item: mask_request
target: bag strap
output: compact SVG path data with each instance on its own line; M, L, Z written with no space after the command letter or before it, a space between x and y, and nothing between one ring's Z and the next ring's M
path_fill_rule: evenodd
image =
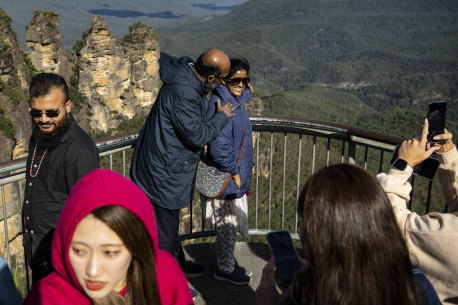
M243 150L244 150L245 142L246 135L245 135L242 147L241 148L237 162L237 164L240 164L241 159Z
M248 127L247 125L246 133L245 133L243 142L239 155L237 162L237 164L240 164L241 159L243 150L244 150L245 143L247 132L248 134Z

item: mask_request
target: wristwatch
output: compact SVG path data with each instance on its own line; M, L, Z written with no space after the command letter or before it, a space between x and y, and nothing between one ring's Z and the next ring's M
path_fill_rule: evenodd
M399 158L398 158L393 162L392 167L400 171L408 172L409 173L413 173L413 169L408 162L403 159Z

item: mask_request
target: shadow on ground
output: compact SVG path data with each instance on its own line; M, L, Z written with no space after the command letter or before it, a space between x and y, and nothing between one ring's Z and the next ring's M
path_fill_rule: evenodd
M215 267L216 256L215 253L215 243L206 243L190 244L183 247L188 259L204 265L205 269L204 275L194 278L188 278L189 285L199 292L199 296L195 301L195 305L213 305L238 304L243 305L256 304L255 295L255 290L259 284L263 268L270 256L270 252L267 245L262 243L242 242L237 242L234 253L239 265L252 270L253 274L249 285L239 286L213 279L213 271Z

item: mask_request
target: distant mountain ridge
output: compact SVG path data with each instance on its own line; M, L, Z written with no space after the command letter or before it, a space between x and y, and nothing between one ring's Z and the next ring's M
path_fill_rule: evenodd
M179 1L159 0L125 0L103 1L81 0L77 1L69 0L0 0L0 7L13 19L12 28L17 34L20 45L25 49L25 28L34 15L34 10L51 11L59 14L61 18L60 28L65 49L70 52L76 40L80 39L81 33L89 29L93 15L100 15L107 21L114 36L120 38L128 33L127 28L134 23L140 21L154 28L179 20L200 16L225 14L247 0L212 0L208 1L196 0Z
M374 128L373 122L378 121L382 124L390 111L398 115L393 121L400 122L405 114L413 110L415 117L421 117L426 110L426 103L431 100L443 99L449 101L448 119L458 122L458 0L407 0L403 1L385 0L251 0L242 4L236 9L227 14L211 18L199 18L176 25L157 28L162 50L176 56L187 55L195 57L203 50L209 47L218 47L226 51L229 55L246 57L251 63L253 84L264 101L280 101L280 96L289 101L304 102L303 113L298 109L292 113L300 117L329 120L327 114L309 108L304 93L313 95L314 101L319 96L318 89L324 97L328 93L325 88L341 92L340 101L349 101L348 93L369 106L363 113L342 111L340 115L349 117L340 119L363 127ZM274 114L288 113L288 109L280 106L266 106L264 111L275 110ZM380 126L379 131L402 133L387 126ZM339 104L339 95L335 95L335 105ZM293 98L291 91L296 92L299 98ZM309 110L314 113L314 117L308 117ZM310 86L316 86L316 90L310 90ZM265 98L273 94L276 98ZM370 113L372 120L366 119Z
M251 76L256 90L255 94L265 102L263 115L284 115L343 123L404 136L397 124L424 116L427 101L440 99L449 101L448 118L453 131L458 124L458 35L458 1L406 0L401 2L390 0L246 0L225 1L223 7L192 1L187 2L188 6L194 7L205 6L228 9L234 3L243 3L228 14L182 19L171 26L155 27L155 33L159 34L161 50L176 56L187 55L196 58L205 48L218 47L226 51L230 56L245 57L250 61L252 67ZM71 37L80 37L90 26L90 21L79 31L81 20L74 18L82 16L95 7L115 11L152 13L167 11L166 0L155 1L153 10L148 0L132 0L130 6L118 6L125 1L106 3L96 3L86 0L82 0L72 9L68 9L69 0L40 0L57 11L67 9L59 25L64 43ZM136 19L105 17L111 32L116 38L116 28L120 26L119 20L132 25ZM11 6L24 5L29 11L35 1L17 0ZM68 24L74 25L71 30L78 33L64 32ZM121 31L127 33L127 24ZM418 129L412 126L412 133Z
M206 46L218 46L232 54L245 56L253 62L254 71L259 77L272 81L274 86L286 89L296 89L309 82L338 83L346 81L356 83L363 80L372 83L389 80L396 77L422 73L454 73L458 71L458 58L456 54L458 47L458 1L452 0L439 1L425 0L385 1L373 0L286 0L282 1L266 0L250 0L228 14L213 18L202 18L174 26L157 28L162 50L177 55L186 54L196 56Z

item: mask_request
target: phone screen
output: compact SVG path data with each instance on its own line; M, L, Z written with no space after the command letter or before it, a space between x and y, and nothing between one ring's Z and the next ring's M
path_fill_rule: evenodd
M446 116L446 105L447 105L445 101L435 101L429 103L428 108L428 114L427 112L429 126L428 133L428 142L432 142L436 140L431 139L437 135L444 133L445 122Z
M291 239L289 232L285 231L277 231L275 232L271 232L267 234L267 238L273 257L274 255L276 268L280 281L279 286L288 287L291 283L299 266L299 261L298 256Z

